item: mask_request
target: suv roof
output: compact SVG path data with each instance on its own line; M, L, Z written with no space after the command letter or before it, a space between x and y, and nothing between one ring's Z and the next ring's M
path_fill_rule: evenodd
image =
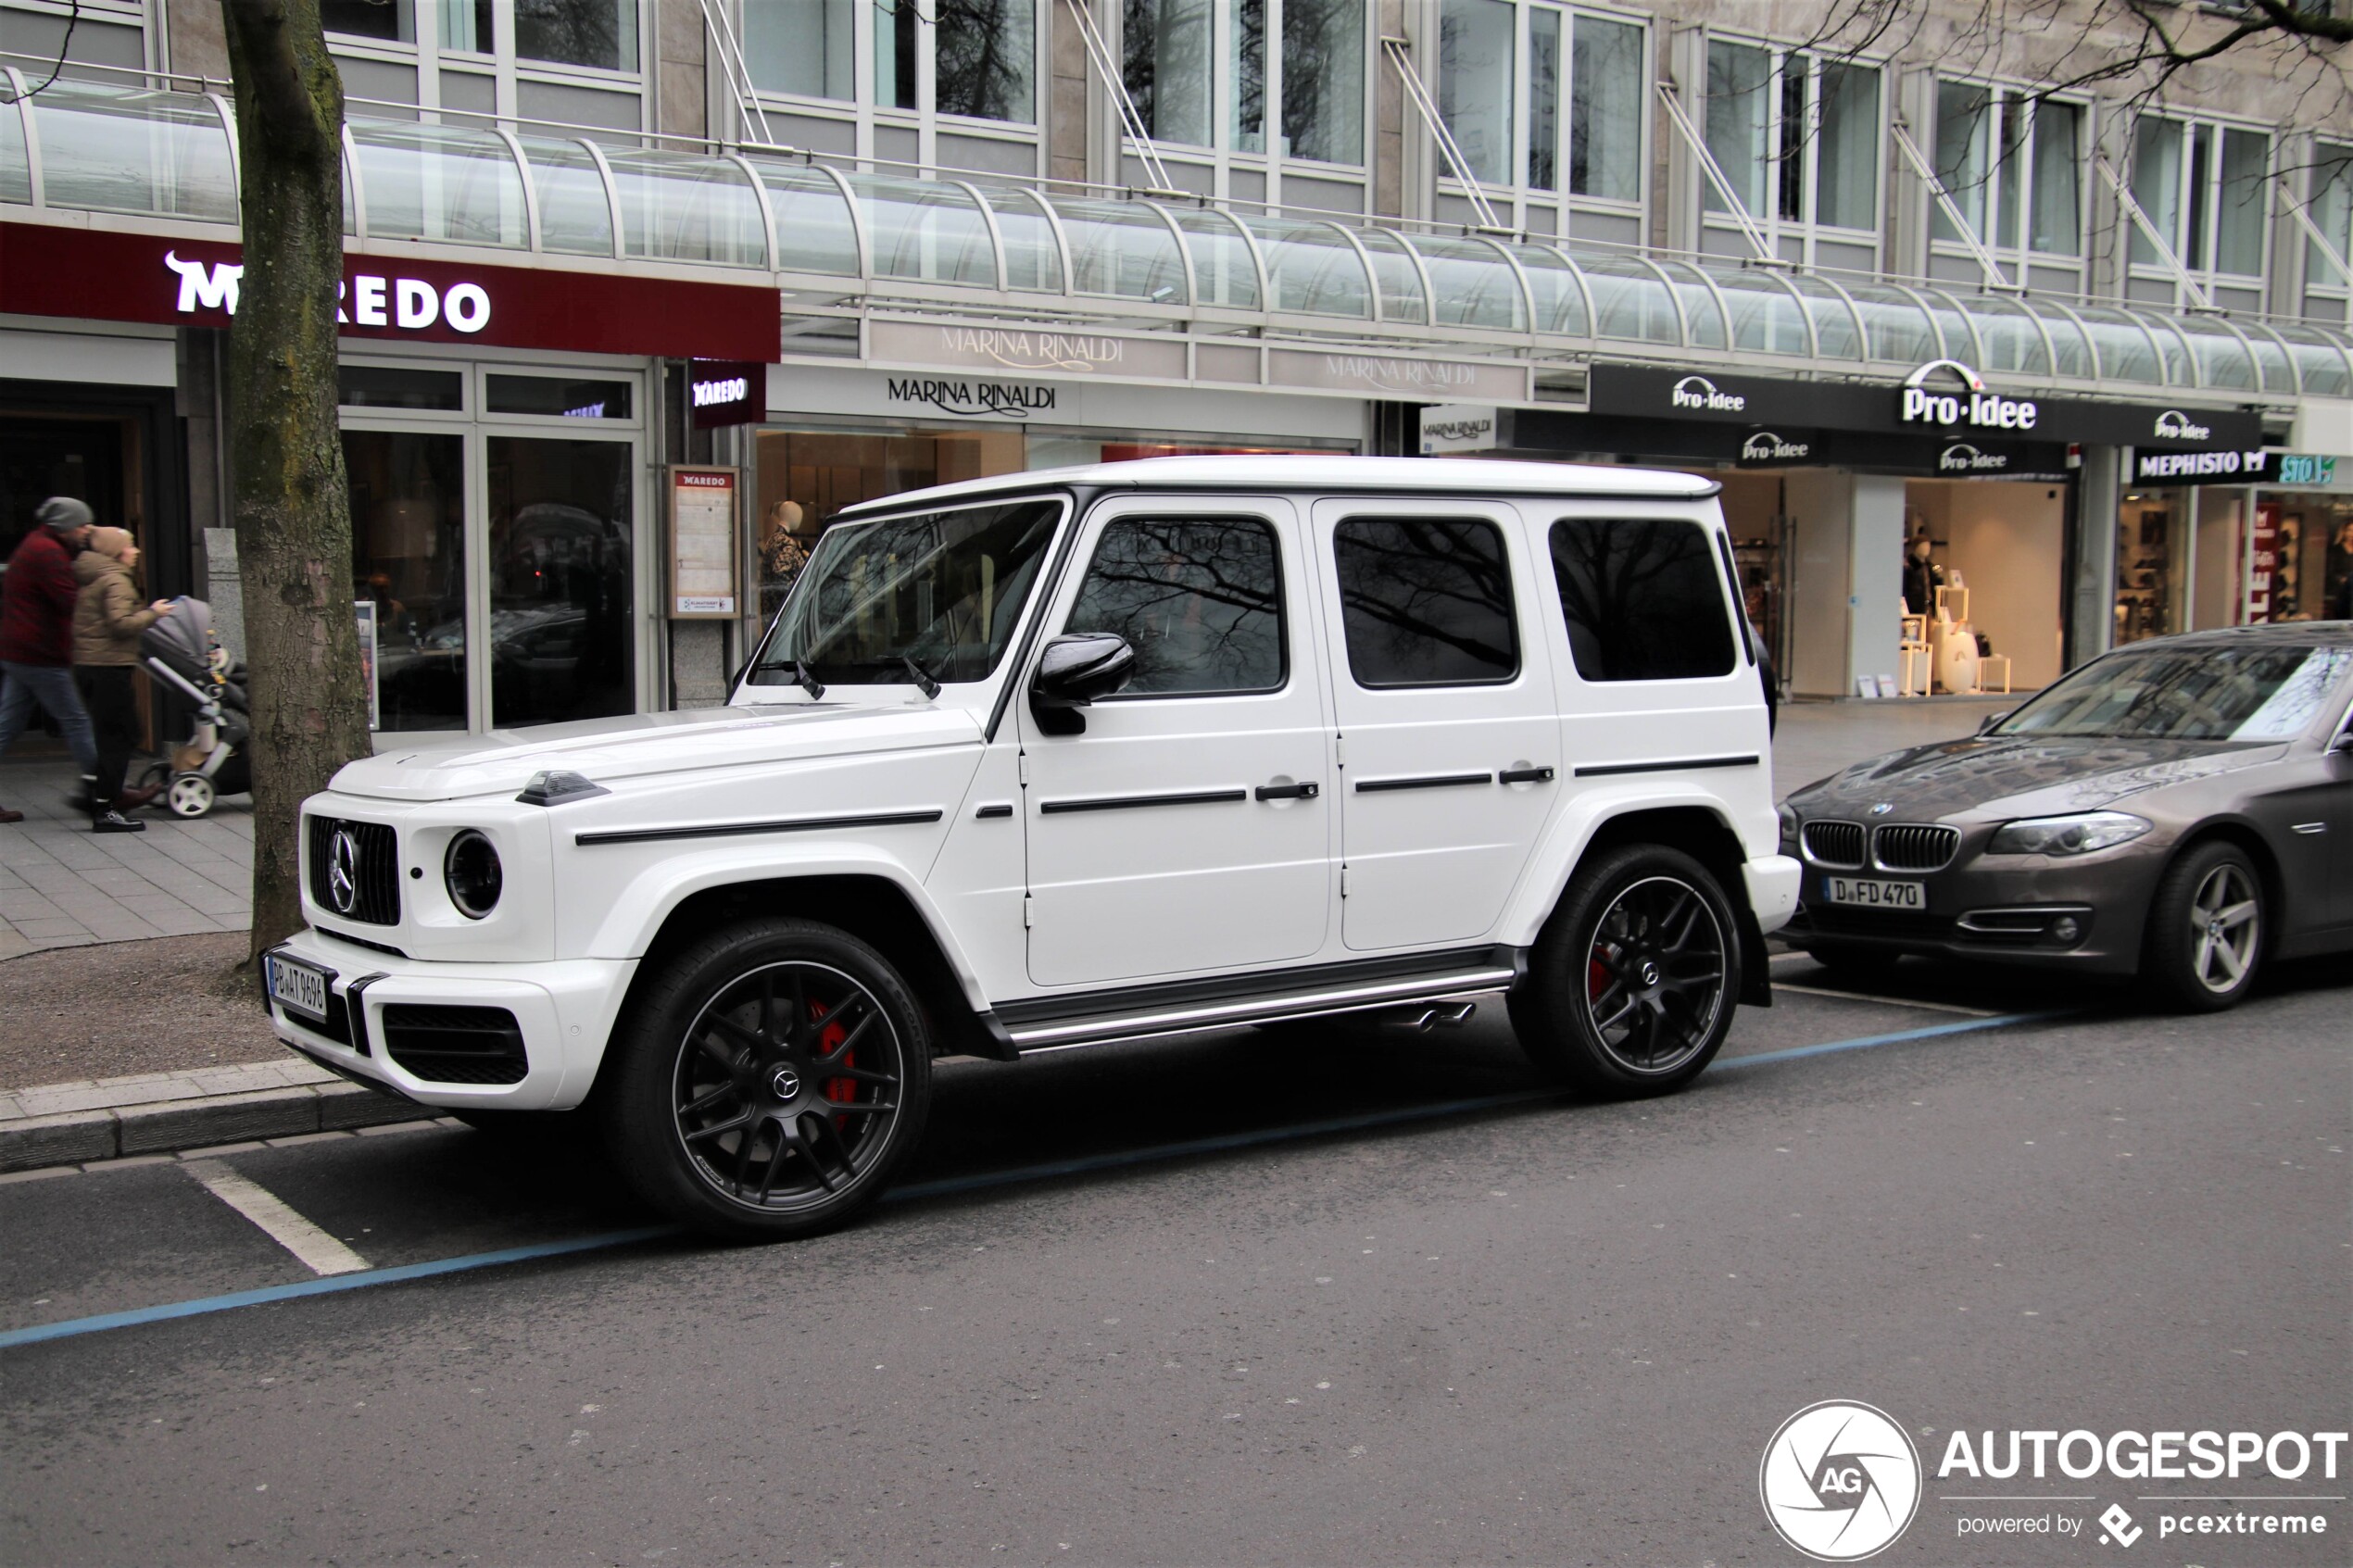
M1042 470L962 482L854 505L838 514L844 519L1044 488L1293 489L1449 494L1596 495L1669 500L1698 499L1716 494L1721 486L1705 477L1655 470L1504 460L1305 455L1170 457Z

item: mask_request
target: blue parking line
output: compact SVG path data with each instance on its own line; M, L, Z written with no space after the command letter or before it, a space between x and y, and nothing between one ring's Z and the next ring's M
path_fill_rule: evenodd
M634 1229L423 1262L365 1271L0 1332L0 1349L69 1336L238 1309L306 1297L331 1294L534 1260L607 1248L678 1234L673 1226Z
M327 1277L0 1332L0 1349L313 1296L326 1295L548 1258L600 1250L683 1234L674 1226L647 1227ZM910 1185L886 1194L884 1203L910 1202L1064 1176L1157 1163L1201 1155L1457 1116L1555 1098L1552 1089L1531 1089L1305 1123ZM1998 1015L1719 1060L1709 1071L1721 1072L2067 1017L2067 1013L2043 1011Z

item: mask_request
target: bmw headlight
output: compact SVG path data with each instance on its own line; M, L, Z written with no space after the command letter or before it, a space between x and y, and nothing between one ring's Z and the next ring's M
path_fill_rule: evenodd
M1986 854L2036 854L2053 856L2073 856L2108 848L2133 840L2152 830L2150 822L2121 812L2099 811L2071 815L2009 822L1999 828L1987 847Z
M482 920L495 909L502 892L502 868L498 855L488 838L479 831L469 829L459 833L450 842L444 858L445 884L452 902L461 913L472 919Z
M1784 847L1793 847L1798 843L1800 828L1798 814L1792 807L1785 803L1777 808L1780 844Z

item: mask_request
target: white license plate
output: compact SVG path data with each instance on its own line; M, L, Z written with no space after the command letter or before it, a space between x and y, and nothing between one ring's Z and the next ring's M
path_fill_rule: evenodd
M1913 882L1828 876L1826 880L1829 902L1875 908L1925 910L1924 884Z
M323 1023L329 1004L329 982L326 972L297 960L273 955L267 960L269 994L284 1006Z

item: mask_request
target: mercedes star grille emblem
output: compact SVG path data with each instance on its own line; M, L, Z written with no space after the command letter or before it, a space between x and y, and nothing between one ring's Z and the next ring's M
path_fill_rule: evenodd
M337 912L349 915L358 902L357 878L359 851L355 837L349 830L338 828L333 836L330 848L327 881L330 900Z

